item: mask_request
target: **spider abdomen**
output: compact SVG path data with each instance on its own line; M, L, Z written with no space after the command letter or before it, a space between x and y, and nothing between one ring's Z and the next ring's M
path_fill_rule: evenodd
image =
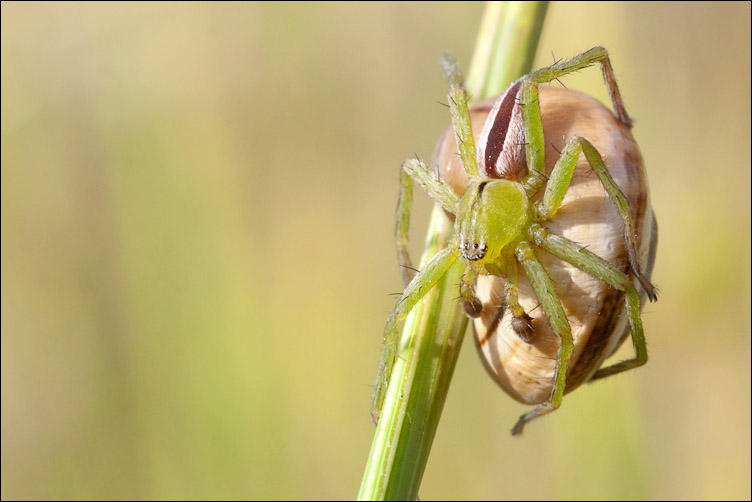
M612 177L627 199L636 230L640 266L649 279L651 272L657 234L641 155L628 127L618 120L610 110L593 98L580 92L549 86L539 86L539 97L546 149L546 170L549 175L564 146L576 135L587 139L600 153ZM496 382L514 398L524 403L535 404L546 402L551 395L559 341L524 274L519 275L519 303L532 318L532 344L522 340L512 328L513 315L505 307L505 279L497 276L479 276L475 292L483 305L480 317L474 321L477 346L487 369ZM535 247L536 254L551 278L561 301L572 331L574 350L569 365L566 387L568 393L588 380L629 334L623 293L581 270ZM555 217L542 225L554 233L578 243L632 277L624 239L624 223L598 178L584 157L580 155L571 184ZM445 135L438 145L436 158L442 177L461 195L468 182L458 159L453 137ZM473 130L479 132L494 104L491 99L471 107ZM507 127L516 131L518 117L512 116ZM531 202L542 197L542 189Z

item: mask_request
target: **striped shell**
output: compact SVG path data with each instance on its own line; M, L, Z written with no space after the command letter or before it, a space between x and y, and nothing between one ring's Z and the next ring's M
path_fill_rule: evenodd
M598 149L615 181L627 198L633 216L638 239L640 263L648 279L651 275L657 240L657 230L650 201L642 157L628 127L619 122L611 111L594 98L576 91L549 86L539 86L539 97L546 147L546 166L549 175L564 146L575 134L586 138ZM550 398L559 342L523 273L519 277L519 301L533 319L533 344L524 343L514 333L510 325L511 313L507 312L499 320L499 305L503 304L505 279L497 276L479 276L475 291L483 304L482 314L474 322L477 346L487 369L492 377L506 392L522 403L535 404L546 402ZM623 294L599 280L542 250L536 252L552 279L571 325L575 350L570 361L566 392L570 392L591 378L593 374L630 334ZM624 224L595 174L581 153L572 181L558 213L545 226L555 233L580 244L625 272L630 272L624 241ZM448 129L437 146L435 161L441 176L461 195L468 183L460 162L452 132ZM494 104L494 99L481 102L471 107L471 118L476 141ZM510 128L520 126L519 117L512 113ZM500 174L486 173L490 178ZM639 292L642 288L633 280Z

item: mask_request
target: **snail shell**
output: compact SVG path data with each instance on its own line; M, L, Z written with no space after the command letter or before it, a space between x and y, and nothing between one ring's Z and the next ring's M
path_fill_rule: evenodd
M609 109L592 97L580 92L551 86L539 86L539 98L546 148L546 169L549 176L562 149L573 136L582 136L591 142L600 153L610 173L628 200L638 238L640 264L647 277L651 277L657 241L657 228L650 200L642 156L629 128L619 121ZM519 274L519 302L532 318L532 343L526 343L517 336L511 326L512 313L503 311L505 278L495 276L479 276L475 292L483 304L480 317L474 320L477 347L489 374L511 396L522 403L535 404L546 402L551 395L559 343L524 273ZM605 283L538 248L537 255L553 281L572 329L574 351L569 364L566 392L570 392L589 379L618 348L630 333L623 294ZM632 277L624 241L624 225L610 198L582 153L561 207L553 220L543 225L553 232L582 245ZM467 178L461 164L451 128L440 139L435 152L435 168L460 196L467 186ZM508 137L501 147L492 145L493 138L478 139L496 99L490 99L471 106L471 119L476 142L481 148L501 150L499 156L518 160L521 145ZM526 170L523 165L509 172L481 165L482 175L520 179ZM509 130L522 131L521 117L508 106L510 117ZM636 289L641 290L639 283L633 278ZM521 165L517 160L506 165ZM535 198L542 198L544 189Z

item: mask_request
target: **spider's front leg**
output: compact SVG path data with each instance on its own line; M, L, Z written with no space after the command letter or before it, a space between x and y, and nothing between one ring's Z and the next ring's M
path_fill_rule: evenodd
M380 414L397 352L399 339L397 322L405 319L419 300L428 293L447 271L460 255L459 247L455 238L448 247L438 252L415 276L404 291L387 322L384 333L384 350L371 405L371 412L373 420L377 422Z
M405 319L414 306L435 284L443 276L459 255L459 249L456 240L452 241L449 246L435 255L416 275L407 250L410 208L412 199L412 185L414 181L423 187L430 196L449 212L455 214L459 198L449 185L437 177L419 160L411 159L404 162L401 169L401 190L397 210L395 237L398 259L402 273L405 289L387 322L384 333L384 350L372 400L371 409L372 418L377 422L382 406L398 347L398 332L397 321Z

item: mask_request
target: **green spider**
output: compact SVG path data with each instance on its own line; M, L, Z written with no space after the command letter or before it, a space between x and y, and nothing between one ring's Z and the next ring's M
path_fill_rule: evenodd
M418 160L408 160L402 166L401 183L402 189L398 209L396 234L399 259L406 287L387 323L385 331L385 351L372 405L374 420L379 416L393 364L398 340L397 325L459 258L465 262L465 272L458 288L468 316L478 319L489 309L476 291L477 277L494 276L505 278L503 299L491 317L496 318L494 330L506 312L510 315L509 330L525 344L534 344L537 334L532 318L521 304L518 294L518 263L522 269L558 343L553 376L538 378L549 382L545 385L533 384L547 392L543 398L514 397L524 402L539 403L534 409L520 417L512 431L515 435L521 433L526 423L558 408L565 393L584 381L609 376L646 364L647 354L641 318L641 298L628 273L633 276L651 301L655 301L657 292L649 280L655 248L655 228L653 223L647 274L641 266L639 239L627 199L609 172L598 150L585 138L574 135L566 143L550 173L546 175L544 127L541 117L538 83L547 83L596 63L601 64L606 82L620 127L627 131L632 126L618 89L607 51L599 46L573 58L536 71L517 80L498 99L488 115L476 149L461 71L451 55L443 53L440 63L449 81L449 101L457 147L467 181L465 192L459 197L452 186ZM636 354L634 358L598 370L604 359L623 341L622 333L612 329L603 336L575 338L553 281L537 256L541 249L610 286L625 300L630 333ZM546 224L553 221L570 186L581 152L605 190L623 223L624 246L628 260L624 271L575 242L551 232ZM439 252L413 277L406 246L413 180L422 186L431 197L455 217L455 232L447 247ZM587 368L577 368L577 384L568 385L569 364L575 349L582 353L583 348L600 353L599 358L590 358ZM622 303L611 302L619 307L607 315L620 312Z

